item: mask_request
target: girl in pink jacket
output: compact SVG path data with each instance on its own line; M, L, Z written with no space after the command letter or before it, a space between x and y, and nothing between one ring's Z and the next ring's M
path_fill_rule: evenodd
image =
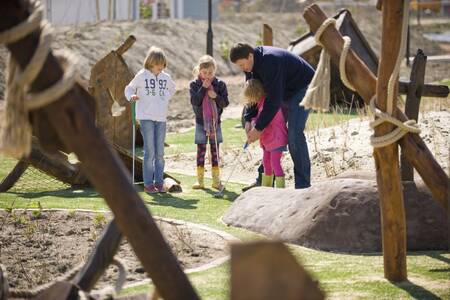
M285 120L281 108L280 108L268 126L263 129L260 138L260 145L263 150L263 162L264 172L261 185L271 187L273 182L273 176L275 176L275 187L280 188L285 188L285 176L281 164L282 152L287 150L288 138L288 133ZM265 100L265 95L262 83L256 79L251 79L246 82L244 90L244 96L246 99L248 105L256 105L258 110L258 114L252 121L253 125L256 122L263 108Z

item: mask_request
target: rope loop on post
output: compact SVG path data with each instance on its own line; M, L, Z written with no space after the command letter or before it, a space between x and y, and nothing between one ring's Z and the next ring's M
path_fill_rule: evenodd
M40 33L38 45L31 59L23 71L11 56L9 61L6 84L6 101L0 101L0 152L18 158L26 157L31 152L31 143L32 129L29 121L28 114L31 110L35 110L51 103L59 99L72 88L76 80L76 72L75 68L76 60L73 55L66 51L62 51L57 57L63 64L63 68L64 74L61 79L50 87L37 93L29 93L30 87L40 72L51 50L52 29L48 23L43 18L43 8L41 3L36 0L30 0L30 7L31 14L26 20L10 29L0 32L0 44L9 44L17 42L35 31L40 30Z

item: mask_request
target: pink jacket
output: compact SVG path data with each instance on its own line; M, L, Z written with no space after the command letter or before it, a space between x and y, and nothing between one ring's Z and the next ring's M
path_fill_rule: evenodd
M264 128L261 134L260 139L260 144L263 149L267 151L273 151L288 144L288 133L284 116L283 117L282 109L280 108L268 126ZM259 116L263 108L265 98L257 103L258 113L256 117L251 121L255 122Z

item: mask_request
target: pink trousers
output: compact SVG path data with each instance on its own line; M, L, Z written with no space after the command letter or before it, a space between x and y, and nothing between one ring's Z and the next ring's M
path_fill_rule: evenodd
M264 174L267 175L284 176L284 173L281 164L281 158L283 153L280 151L271 151L271 152L264 150L263 153L263 158Z

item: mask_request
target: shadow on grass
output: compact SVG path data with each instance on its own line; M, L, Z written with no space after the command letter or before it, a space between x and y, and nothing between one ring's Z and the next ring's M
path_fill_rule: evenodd
M415 284L407 280L400 283L391 283L397 287L402 289L415 299L423 299L432 300L437 299L435 300L441 299L440 297L418 285Z
M152 199L151 200L147 199L144 199L144 202L152 206L152 205L165 206L171 206L175 208L188 209L196 209L197 205L196 204L200 201L196 199L185 199L178 197L174 196L177 194L171 193L166 193L164 194L157 194L151 195Z
M30 199L38 198L47 196L65 198L85 198L100 197L99 193L93 188L68 188L64 189L50 191L34 192L16 192L18 191L10 192L6 194L13 194L19 196L23 198Z

